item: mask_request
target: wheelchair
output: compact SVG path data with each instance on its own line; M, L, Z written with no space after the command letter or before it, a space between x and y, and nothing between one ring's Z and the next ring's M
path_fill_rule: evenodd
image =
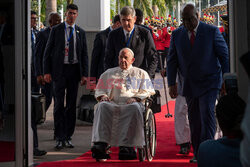
M141 162L145 161L147 159L148 161L152 161L154 156L155 156L157 143L156 140L156 123L154 113L151 108L151 107L154 102L155 101L151 98L147 98L145 101L145 105L144 122L144 129L145 145L142 147L137 148L139 160Z
M140 147L136 147L135 150L137 153L137 158L138 156L140 162L142 162L146 160L147 159L148 161L152 161L154 156L155 156L156 150L156 144L157 146L156 137L156 123L154 113L156 113L161 112L160 93L157 89L156 92L156 94L146 99L145 100L145 111L143 115L144 119L144 125L143 127L144 129L145 145ZM108 144L105 150L106 150L106 155L107 157L103 159L108 159L110 158L109 154L112 152L110 150L111 146L109 145ZM102 161L102 159L95 158L97 162ZM92 156L93 158L93 154L92 152Z

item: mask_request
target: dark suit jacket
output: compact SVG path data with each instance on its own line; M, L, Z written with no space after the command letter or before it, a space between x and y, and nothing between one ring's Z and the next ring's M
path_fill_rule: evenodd
M35 70L36 69L35 65L36 67L35 62L35 43L37 36L37 35L39 31L35 29L33 29L34 39L34 41L31 37L31 43L32 55L31 68L31 72L32 76L35 76ZM32 37L32 34L31 35Z
M152 79L154 76L158 61L158 59L156 56L156 51L152 36L148 30L140 26L135 25L135 29L132 37L128 47L133 51L135 56L135 60L133 64L136 68L137 67L141 68L148 72L149 75ZM105 69L106 69L118 66L118 60L119 52L122 48L126 47L125 38L124 32L122 27L120 27L110 32L109 34L105 57L104 62L105 60Z
M1 46L6 45L13 45L14 43L14 27L11 25L7 23L4 25L4 26L2 34L0 41L0 43L3 45Z
M43 75L43 59L44 53L49 36L51 28L49 27L41 31L37 34L35 48L35 56L34 60L35 64L35 70L36 76Z
M51 74L54 81L63 76L63 71L65 52L65 23L61 23L61 24L54 26L51 31L47 42L45 51L44 55L43 66L44 70L44 74ZM87 48L85 31L76 25L75 27L76 37L76 51L80 72L79 81L82 76L88 77L88 59Z
M142 24L140 25L138 25L150 31L151 35L153 35L152 30L152 29L147 26L146 26Z
M110 27L108 27L108 28L98 33L97 34L95 38L94 45L92 53L91 66L91 70L90 75L91 73L91 77L95 77L97 80L104 71L104 62L105 50L108 37L110 31Z
M181 73L180 77L182 77L178 83L182 89L178 93L184 96L193 97L198 97L204 93L211 89L220 89L222 84L222 74L228 72L229 72L229 61L227 44L226 43L218 28L217 27L200 22L197 31L193 48L191 45L188 35L188 31L183 25L179 28L172 32L171 40L167 62L167 69L168 85L170 86L176 84L176 75L177 71Z
M4 83L4 67L3 64L4 66L3 61L3 57L1 47L2 47L0 43L0 85Z

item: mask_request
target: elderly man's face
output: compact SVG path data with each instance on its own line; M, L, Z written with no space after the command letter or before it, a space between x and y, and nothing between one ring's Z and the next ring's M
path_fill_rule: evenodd
M124 29L129 32L132 31L133 28L136 20L136 16L132 17L131 15L126 16L122 15L121 16L120 20L121 18L121 24Z
M182 18L184 27L188 29L189 31L193 31L196 27L198 23L198 13L195 13L193 8L189 6L187 6L183 9Z
M130 65L132 65L135 59L134 58L129 50L126 49L122 51L119 56L119 67L124 70L128 69Z

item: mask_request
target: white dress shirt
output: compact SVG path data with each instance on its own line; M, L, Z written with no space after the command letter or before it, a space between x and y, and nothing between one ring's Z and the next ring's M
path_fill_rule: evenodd
M125 37L125 41L128 40L127 37L127 33L129 33L129 37L130 37L132 32L133 32L134 28L134 26L132 30L132 31L129 32L124 29L123 30Z
M193 30L194 32L195 37L196 37L197 31L199 25L199 21L195 29ZM188 36L190 40L191 36L192 32L190 31L188 31Z
M74 30L73 34L74 40L74 59L73 64L78 63L76 51L76 33L75 24L74 24L71 26ZM70 25L65 22L66 27L65 40L65 49L68 47L70 46L67 46L68 41L67 41L70 36ZM69 64L68 58L69 57L65 55L64 62L64 64Z

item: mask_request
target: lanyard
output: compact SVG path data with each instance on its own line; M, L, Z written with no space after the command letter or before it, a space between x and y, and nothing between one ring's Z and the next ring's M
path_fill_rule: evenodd
M31 31L31 35L32 43L34 40L34 33L32 29Z
M126 47L128 47L131 39L134 32L134 29L136 28L134 28L131 33L129 38L126 44Z
M70 35L68 36L66 24L65 25L65 31L67 38L67 42L68 44L70 40L73 35L74 31L74 27Z

